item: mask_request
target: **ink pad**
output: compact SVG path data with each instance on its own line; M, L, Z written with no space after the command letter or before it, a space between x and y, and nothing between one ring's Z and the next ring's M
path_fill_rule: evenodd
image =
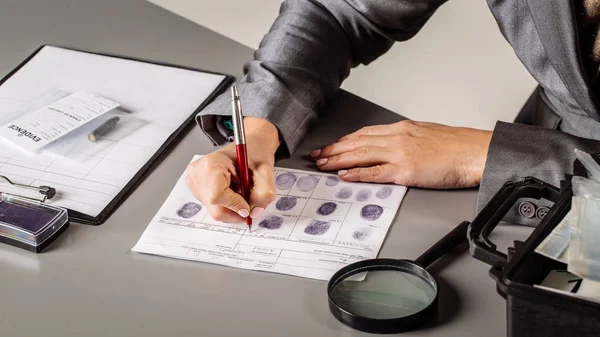
M68 228L69 224L67 211L63 208L55 207L15 196L4 194L0 194L0 242L8 244L34 252L39 253L59 236L63 232Z

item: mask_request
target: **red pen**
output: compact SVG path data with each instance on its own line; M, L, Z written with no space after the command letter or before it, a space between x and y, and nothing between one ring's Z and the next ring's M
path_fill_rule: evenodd
M232 100L232 107L233 109L232 118L234 133L234 137L236 145L236 152L238 171L241 189L241 193L244 199L249 202L250 194L250 174L248 164L248 160L242 111L241 104L237 88L236 86L232 86L231 90ZM251 231L252 220L249 215L246 219L246 223Z

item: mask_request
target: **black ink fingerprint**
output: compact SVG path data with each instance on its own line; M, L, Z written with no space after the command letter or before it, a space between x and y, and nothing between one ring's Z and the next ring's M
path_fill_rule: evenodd
M192 202L188 202L180 207L176 212L179 217L186 218L190 218L194 216L199 213L202 209L202 207L200 204Z
M334 213L337 208L337 204L333 202L325 202L316 210L317 214L324 216Z
M362 202L366 201L370 198L372 193L371 190L367 189L362 189L360 190L359 190L356 196L356 200L360 202Z
M386 199L392 195L393 189L389 186L382 186L376 193L376 197L380 199Z
M343 187L336 193L336 197L339 199L347 199L351 197L353 193L353 192L352 188L348 187Z
M374 221L380 218L383 212L383 208L382 207L377 205L370 204L363 207L362 208L360 214L363 219L370 221Z
M311 221L306 227L304 230L305 233L311 235L322 235L326 233L329 230L330 226L330 222L326 221L315 220L311 220Z
M305 176L297 180L299 181L296 183L297 188L301 191L306 192L313 190L317 184L318 180L318 178L314 176Z
M338 185L340 181L340 178L335 176L329 176L331 177L327 177L325 183L326 186L330 186L330 187Z
M282 173L277 176L275 181L276 187L280 189L281 190L287 190L291 188L294 184L296 181L296 177L294 174L288 173Z
M283 211L287 211L292 209L296 206L297 202L297 198L295 197L287 196L283 196L277 201L275 206L277 210Z
M362 228L357 230L356 230L352 233L352 237L356 240L360 241L364 241L369 236L370 232L371 231L367 228Z
M263 218L263 220L259 223L259 227L262 227L271 230L275 230L281 228L283 224L284 220L284 218L279 216L273 215L267 215L267 216Z

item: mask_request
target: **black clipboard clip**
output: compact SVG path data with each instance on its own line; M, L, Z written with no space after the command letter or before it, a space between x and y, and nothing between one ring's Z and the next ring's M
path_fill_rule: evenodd
M9 178L3 175L0 175L0 179L6 180L10 184L16 187L21 188L38 191L38 193L42 194L44 198L38 199L29 197L19 196L19 197L28 199L41 202L45 202L45 201L53 198L56 194L56 189L49 186L41 185L43 186L31 186L12 182ZM5 194L10 194L8 193L0 192L0 193Z

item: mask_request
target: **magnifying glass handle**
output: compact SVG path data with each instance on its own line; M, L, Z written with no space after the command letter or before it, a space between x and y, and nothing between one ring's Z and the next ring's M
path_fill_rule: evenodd
M424 268L427 268L431 264L449 252L461 243L466 240L467 230L470 224L468 221L464 221L456 227L454 229L441 239L415 260L415 262Z

